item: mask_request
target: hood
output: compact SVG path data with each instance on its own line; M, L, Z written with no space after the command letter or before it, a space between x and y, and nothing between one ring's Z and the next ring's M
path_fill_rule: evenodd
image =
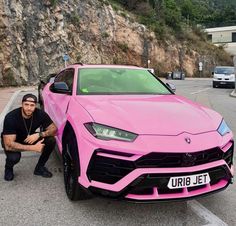
M89 96L77 96L76 101L80 103L89 113L95 122L106 125L125 130L139 134L160 135L177 135L184 132L193 134L197 134L212 131L217 129L222 119L220 115L214 111L193 102L183 97L175 95L160 95L154 96L146 95L130 95L126 96L122 95L93 95Z

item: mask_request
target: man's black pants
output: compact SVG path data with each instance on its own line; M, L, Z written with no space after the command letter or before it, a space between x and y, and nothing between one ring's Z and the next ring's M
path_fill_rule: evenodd
M39 167L44 166L53 150L56 142L54 137L45 137L43 142L45 145L38 162L36 166L37 167ZM13 168L13 166L19 162L21 158L21 152L13 151L7 151L5 150L6 157L6 161L5 168L9 168L9 169Z

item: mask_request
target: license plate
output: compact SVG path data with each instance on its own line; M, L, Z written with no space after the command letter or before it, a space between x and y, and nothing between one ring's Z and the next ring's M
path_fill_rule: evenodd
M222 85L227 83L225 82L220 82L221 85L222 83Z
M169 189L175 189L179 188L192 187L207 184L210 182L210 178L208 173L204 173L202 174L190 175L188 176L172 177L169 179L168 185L167 185Z

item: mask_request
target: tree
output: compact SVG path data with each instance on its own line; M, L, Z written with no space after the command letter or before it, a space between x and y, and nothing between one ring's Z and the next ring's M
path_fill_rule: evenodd
M164 0L149 0L149 4L151 5L154 10L155 8L156 15L158 20L160 21L164 19Z
M134 9L136 5L139 0L127 0L127 5L129 10L130 10Z
M176 0L165 0L164 3L164 16L166 24L171 27L175 29L173 30L180 30L181 28L180 24L181 20L181 13L180 9L177 5L175 1Z

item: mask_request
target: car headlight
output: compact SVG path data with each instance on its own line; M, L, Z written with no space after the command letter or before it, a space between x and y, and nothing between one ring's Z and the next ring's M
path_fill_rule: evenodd
M132 142L133 141L137 138L138 135L137 134L126 131L119 129L96 123L85 123L84 125L93 136L99 139L106 140L116 140Z
M231 74L230 77L230 79L233 79L231 80L235 79L235 75L233 74Z
M220 125L217 130L220 135L223 136L226 134L231 132L230 128L229 128L224 120L223 119Z

